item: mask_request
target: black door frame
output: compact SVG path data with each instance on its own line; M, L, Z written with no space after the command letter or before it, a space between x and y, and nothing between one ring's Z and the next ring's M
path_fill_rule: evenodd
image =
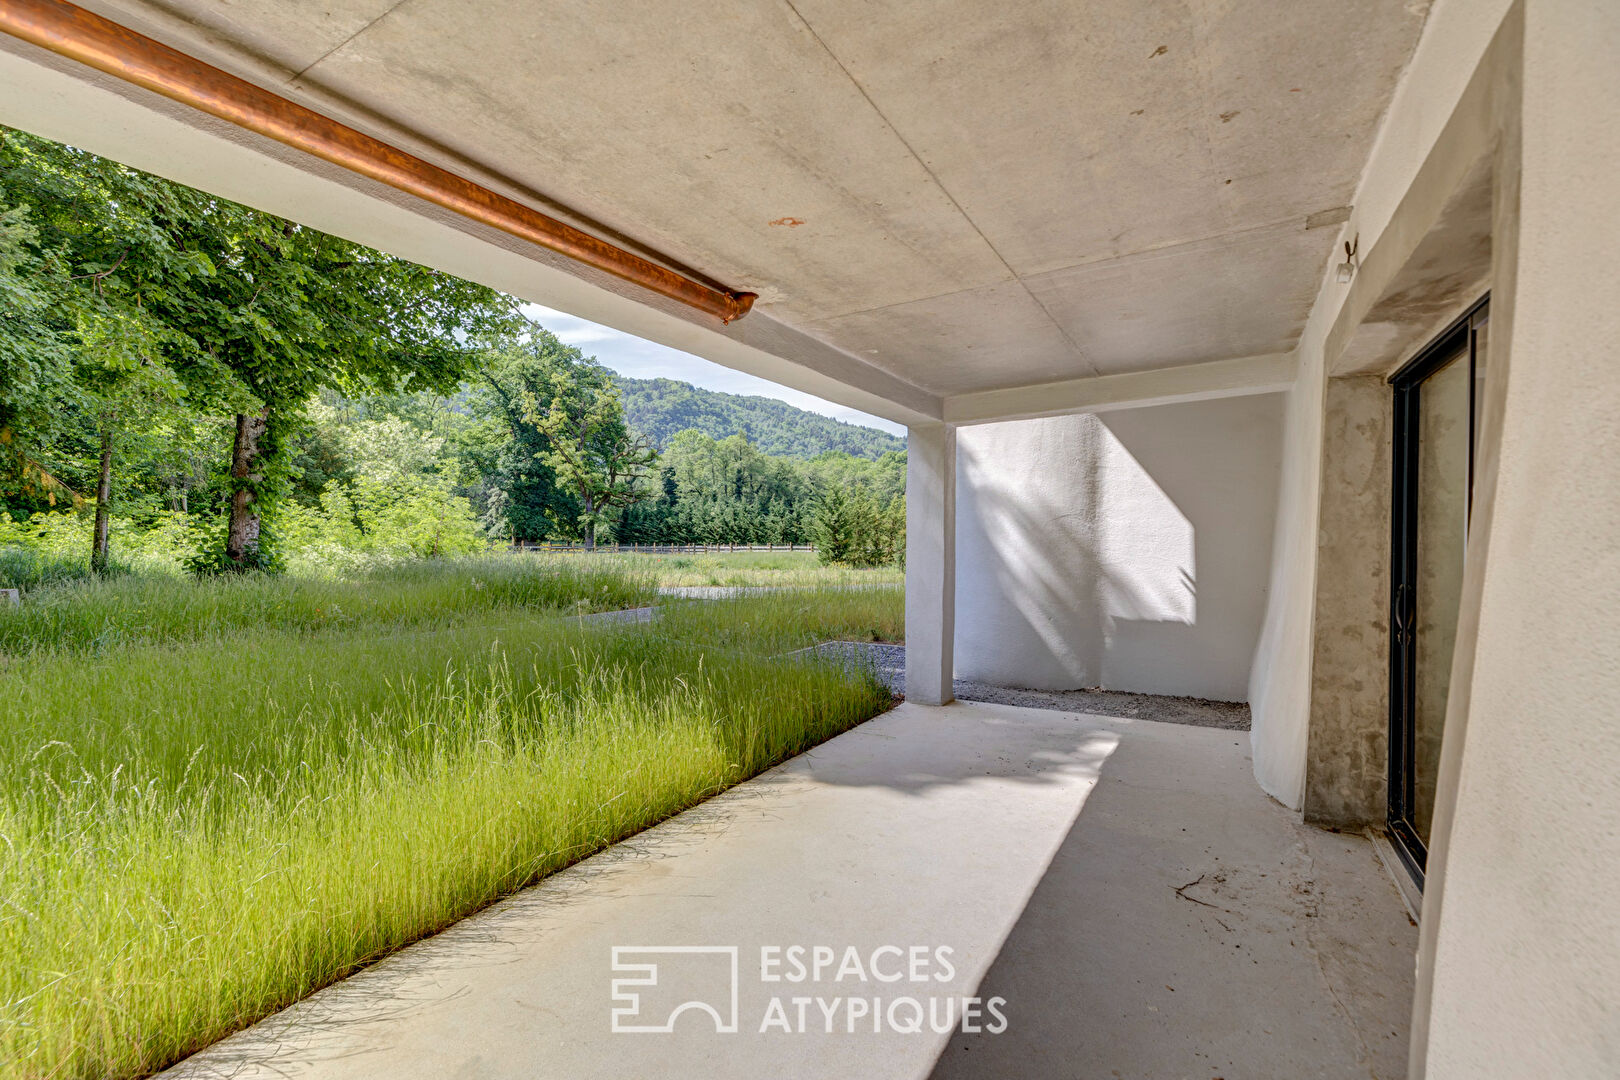
M1424 887L1428 849L1412 823L1415 789L1413 770L1415 746L1414 726L1416 578L1419 400L1422 382L1462 351L1469 367L1469 507L1471 512L1475 465L1476 407L1479 316L1488 311L1489 294L1481 298L1389 379L1394 392L1392 431L1393 435L1392 536L1390 606L1388 829L1395 850L1420 890Z

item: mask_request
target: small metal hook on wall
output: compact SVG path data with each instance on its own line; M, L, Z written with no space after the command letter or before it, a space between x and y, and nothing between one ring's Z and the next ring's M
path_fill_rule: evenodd
M1359 246L1359 233L1351 240L1344 241L1345 261L1337 265L1337 282L1344 283L1350 282L1359 266L1358 252Z

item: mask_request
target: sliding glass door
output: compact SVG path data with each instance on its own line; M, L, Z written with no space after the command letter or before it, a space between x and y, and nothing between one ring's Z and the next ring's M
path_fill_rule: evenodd
M1440 752L1461 593L1478 425L1479 390L1484 370L1489 305L1483 300L1394 377L1394 475L1391 616L1389 831L1415 880L1422 885L1431 835Z

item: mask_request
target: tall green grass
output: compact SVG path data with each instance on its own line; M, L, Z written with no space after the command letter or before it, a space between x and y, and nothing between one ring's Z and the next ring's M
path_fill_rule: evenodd
M887 708L887 690L834 666L775 657L786 644L895 622L874 593L764 597L676 607L664 627L596 625L517 612L466 621L452 633L412 630L317 637L269 631L195 645L130 646L105 656L44 652L12 659L0 685L0 1071L19 1077L135 1076L161 1067L394 949Z
M92 575L87 554L68 555L41 551L19 546L0 546L0 588L18 589L25 593L44 587L89 579ZM113 561L104 576L118 576L131 572L131 567L121 561Z
M203 641L247 630L278 630L303 634L384 626L444 627L493 612L516 609L589 612L650 604L656 587L653 578L609 563L521 555L489 555L459 560L418 560L381 568L351 580L250 575L197 579L157 575L129 575L106 580L73 581L32 591L19 607L0 607L0 653L22 653L39 649L103 651L132 644Z
M776 592L710 600L668 601L661 605L657 633L673 642L699 642L712 647L777 656L829 640L902 642L904 638L904 593L901 589L791 588Z

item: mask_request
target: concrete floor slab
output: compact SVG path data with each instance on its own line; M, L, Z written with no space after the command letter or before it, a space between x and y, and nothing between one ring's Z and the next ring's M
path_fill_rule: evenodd
M906 704L202 1052L170 1072L173 1077L535 1077L1334 1076L1400 1075L1415 932L1365 840L1306 829L1253 785L1244 738L1227 731L960 702L940 709ZM1006 998L980 1025L1008 1021L1001 1034L953 1035L962 997ZM820 978L793 982L789 946L828 950ZM761 959L781 947L777 982L762 980ZM620 1027L674 1025L670 1033L615 1032ZM922 1011L922 1031L897 1032Z

